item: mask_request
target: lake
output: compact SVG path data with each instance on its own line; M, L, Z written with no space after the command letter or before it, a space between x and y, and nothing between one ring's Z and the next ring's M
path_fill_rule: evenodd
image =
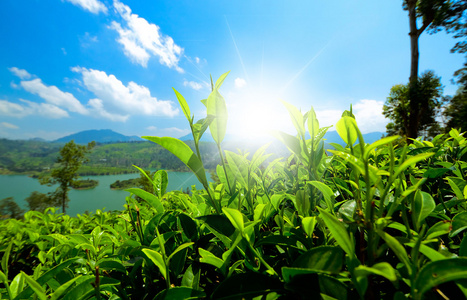
M70 189L69 196L70 201L67 210L67 214L71 216L76 216L76 214L82 214L86 211L92 212L96 210L105 208L105 211L116 210L123 210L125 202L125 197L130 195L128 192L121 190L114 190L110 189L110 185L117 180L126 180L140 177L139 173L132 174L109 175L97 176L84 176L79 179L91 179L98 180L99 184L95 188L87 190L78 190ZM37 179L31 178L26 175L0 175L0 200L9 197L13 197L16 203L24 209L27 209L27 202L24 200L34 191L45 193L51 192L55 190L56 186L49 187L45 185L41 185ZM189 172L168 172L168 184L167 191L185 189L195 184L197 189L202 189L203 187L194 174ZM210 174L206 173L207 178L210 179Z

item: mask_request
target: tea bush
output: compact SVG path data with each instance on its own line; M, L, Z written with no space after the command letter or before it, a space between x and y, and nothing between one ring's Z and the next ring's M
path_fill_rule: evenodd
M335 128L347 146L334 144L334 150L325 151L323 137L329 127L321 127L313 109L305 113L284 102L297 132L295 136L282 132L274 133L290 150L290 156L269 161L265 145L253 154L223 151L221 145L226 129L227 114L225 102L219 91L226 73L212 87L213 91L204 102L209 116L196 122L183 96L175 92L193 133L194 145L192 149L182 141L168 137L145 137L173 153L193 172L204 186L203 191L193 188L191 196L180 191L167 192L167 173L161 170L148 177L154 188L153 193L130 187L125 210L120 212L97 212L72 218L49 209L43 213L32 211L26 213L23 220L2 220L0 224L1 256L0 289L1 299L243 299L413 299L464 298L467 294L467 224L466 199L467 141L455 128L448 135L435 137L432 141L414 140L409 145L397 146L399 137L386 137L372 144L366 144L351 111L344 112ZM208 182L199 147L200 138L209 126L222 162L217 168L218 183Z

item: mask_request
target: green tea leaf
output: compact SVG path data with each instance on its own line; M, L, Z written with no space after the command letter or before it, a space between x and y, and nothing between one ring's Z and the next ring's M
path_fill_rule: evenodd
M211 115L206 116L208 117L199 120L194 124L193 125L192 132L195 142L198 143L204 133L207 129L211 123L215 118L215 116Z
M177 253L182 250L188 247L189 247L195 243L193 242L188 242L190 243L185 243L177 247L172 254L168 257L167 261L169 262L172 257Z
M198 179L204 186L208 186L204 167L202 163L199 159L193 152L189 146L183 142L177 139L169 137L157 137L143 136L143 138L156 143L160 145L169 151L176 156L188 167L192 170Z
M312 269L318 272L326 271L332 273L339 273L343 267L343 263L344 253L340 247L328 246L320 246L311 249L301 255L293 262L292 267L296 268L307 269Z
M412 273L412 265L410 261L406 250L403 246L397 239L385 232L380 229L377 229L376 231L380 237L384 240L394 253L405 266L409 275Z
M312 238L315 227L317 223L317 221L316 217L306 217L302 219L302 227L305 232L309 238Z
M35 281L37 281L39 285L43 285L47 283L48 283L48 281L52 279L65 268L74 263L83 263L84 261L82 258L78 257L74 257L63 262L44 273ZM33 292L32 288L29 287L25 289L16 297L19 299L28 299L32 296Z
M46 300L47 298L45 291L41 285L36 281L32 278L22 271L21 271L28 285L34 292L38 298L42 300Z
M244 223L243 216L239 210L231 208L225 208L225 207L221 209L228 218L233 226L241 232L243 232L244 228Z
M467 187L466 182L465 180L455 177L448 177L446 178L448 182L455 194L458 199L463 199L464 195L463 190Z
M178 91L173 88L179 103L185 116L189 122L191 124L193 121L193 119L191 115L190 109L185 99Z
M412 217L416 228L420 227L425 218L429 216L431 212L435 209L436 205L434 200L431 195L425 192L418 190L415 195L414 200L414 206L412 210Z
M228 115L226 106L225 101L221 94L219 93L217 89L214 89L209 96L207 100L207 115L215 116L215 119L211 122L209 126L211 134L214 140L219 145L223 140L225 136Z
M307 121L308 129L310 136L313 140L318 134L319 130L319 122L317 118L314 110L312 106L310 110L308 113Z
M424 160L434 155L436 153L422 153L415 156L411 157L406 160L398 167L397 167L393 176L395 178L396 178L404 171L409 167L413 165L414 165L420 161Z
M222 265L223 265L224 261L216 256L210 252L201 248L198 248L199 253L201 257L200 260L201 263L206 263L214 266L220 269L221 269Z
M144 200L150 205L158 212L161 213L165 212L165 209L159 198L154 195L139 188L129 188L124 190L135 195L139 197Z
M293 153L299 158L303 159L308 162L307 158L303 157L302 153L302 149L300 144L300 140L296 137L280 131L272 131L273 135L278 139Z
M357 124L354 118L348 116L344 116L337 122L336 126L336 130L344 142L349 145L353 145L356 141L358 137L357 128Z
M83 276L81 275L77 275L79 276L75 277L63 284L57 289L54 292L51 296L50 300L56 300L60 298L75 282L83 279ZM85 276L89 278L93 278L95 277L91 275Z
M414 286L412 288L415 292L414 299L421 299L424 293L439 285L450 281L459 280L467 278L467 258L454 258L442 260L433 261L425 265L419 272L414 282Z
M450 237L453 237L459 233L467 229L467 212L463 212L456 214L452 220L452 230L450 234Z
M400 136L389 136L391 137L386 137L375 142L365 148L364 155L364 157L366 160L373 149L378 148L384 145L389 144L396 140L400 138Z
M321 182L317 181L308 181L307 184L309 184L313 186L319 190L322 193L329 211L333 214L335 212L333 211L334 205L334 192L328 186Z
M302 113L294 106L282 100L281 101L286 107L288 111L293 124L296 128L297 132L302 139L305 139L305 132L304 121Z
M355 276L360 277L367 277L372 274L381 276L386 278L392 282L396 282L397 280L397 275L395 270L389 263L385 262L381 262L376 264L371 267L366 266L362 265L358 266L354 271Z
M149 249L144 249L142 250L146 255L158 268L164 278L166 279L168 274L167 275L166 265L164 260L162 256L159 252Z
M331 233L333 237L341 248L352 258L354 257L355 253L354 247L354 243L351 239L346 229L342 223L335 216L324 210L318 207L319 213L320 211L320 216L324 221L326 225Z
M216 82L214 89L216 89L216 90L220 88L223 83L225 79L228 75L231 72L229 71L225 73L220 76Z
M159 198L160 199L165 195L168 183L168 175L166 171L164 170L159 170L155 173L154 178L155 190L156 194Z

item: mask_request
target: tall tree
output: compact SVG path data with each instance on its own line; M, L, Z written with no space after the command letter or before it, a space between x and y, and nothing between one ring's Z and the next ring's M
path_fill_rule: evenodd
M68 193L72 185L78 178L77 172L83 162L87 161L86 154L95 146L95 142L91 142L86 146L75 144L73 139L61 148L57 162L60 167L52 169L50 177L47 178L40 183L45 184L59 184L59 185L54 194L56 205L62 207L62 212L66 213L67 202L69 202Z
M13 218L17 219L21 218L24 212L24 210L20 208L18 204L14 201L13 197L7 197L9 198L2 199L0 202L0 215L2 218L5 217Z
M410 115L407 136L411 138L416 138L418 134L420 120L417 116L417 111L420 105L422 95L419 91L418 71L419 63L419 37L427 28L431 33L436 32L444 28L449 32L457 32L456 37L465 36L466 27L463 18L467 4L467 0L403 0L403 8L408 11L410 32L409 31L411 59L408 96L409 111ZM456 46L465 49L465 42Z
M401 84L393 86L383 108L383 115L392 121L386 126L388 135L400 135L410 137L409 133L412 125L410 120L417 119L417 134L421 131L425 131L425 135L435 134L439 129L436 119L442 103L443 88L440 81L440 77L436 76L433 71L426 71L418 78L416 83L417 89L417 96L419 101L412 103L412 99L410 93L410 83L405 85Z
M451 128L462 129L460 130L467 131L467 86L462 86L457 92L455 96L449 101L449 105L446 108L443 113L447 120L446 129L448 130Z
M25 199L28 204L29 210L33 210L43 212L46 208L51 207L55 205L54 198L50 195L45 194L37 191L34 191Z

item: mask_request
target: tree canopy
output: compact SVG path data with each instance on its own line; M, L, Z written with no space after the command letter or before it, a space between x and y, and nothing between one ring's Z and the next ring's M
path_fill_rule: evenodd
M54 193L55 204L62 207L62 212L66 213L67 202L69 202L68 193L73 184L78 178L77 172L81 165L87 160L86 155L95 145L95 142L91 142L87 146L75 144L73 140L66 144L61 148L57 162L60 166L51 170L51 176L41 182L45 184L59 184L59 186Z
M417 99L420 99L415 104L411 104L410 91L410 83L406 84L400 84L393 86L383 108L383 115L392 121L386 126L388 135L396 135L409 136L411 121L415 119L417 123L416 132L425 131L425 135L431 135L432 130L438 127L435 119L439 112L442 102L443 88L440 81L440 77L436 76L433 71L425 71L419 79L418 77L416 83ZM416 109L411 109L413 107Z

